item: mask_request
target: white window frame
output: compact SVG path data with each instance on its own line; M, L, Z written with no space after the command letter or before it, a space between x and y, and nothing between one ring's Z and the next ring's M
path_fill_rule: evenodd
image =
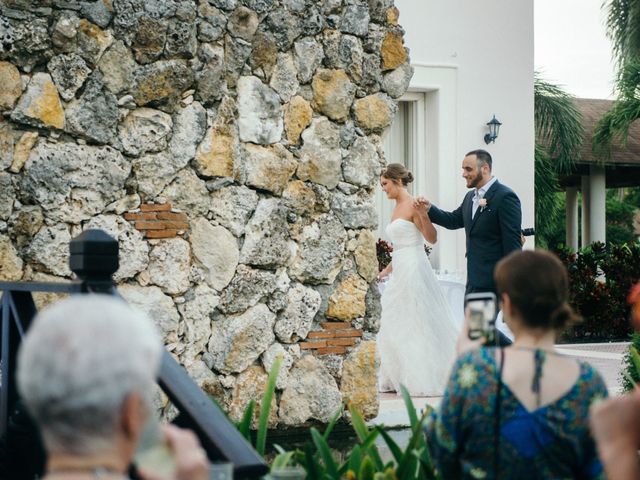
M435 203L449 209L456 208L460 201L459 194L461 182L460 173L461 152L458 147L458 137L457 66L451 65L412 64L414 72L408 91L400 100L414 102L412 124L408 134L411 140L413 164L411 168L416 179L412 191L413 195L424 195ZM464 235L438 227L438 241L431 255L433 268L464 275L466 268L464 257L465 248ZM377 187L376 200L380 222L378 233L379 238L386 238L384 231L388 219L385 215L385 209L394 208L391 203Z
M409 145L407 159L388 158L388 148L385 148L386 163L404 163L409 170L414 174L414 181L409 187L410 193L414 194L423 188L422 175L423 167L421 163L425 146L424 132L425 114L425 93L408 92L397 101L410 104L403 134L405 142ZM378 214L378 238L389 240L385 233L385 229L390 220L394 205L393 201L387 199L381 188L377 186L376 195L376 203ZM389 139L391 127L383 133L383 146Z

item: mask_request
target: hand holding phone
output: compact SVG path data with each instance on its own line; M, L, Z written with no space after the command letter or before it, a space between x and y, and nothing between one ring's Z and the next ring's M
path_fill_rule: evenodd
M484 337L487 345L495 342L496 336L496 328L495 323L497 312L497 302L495 294L491 292L483 292L481 293L472 293L465 296L465 309L467 317L468 331L468 337L472 340L477 340Z
M159 425L160 441L159 445L151 448L152 452L146 455L136 455L136 464L140 478L146 480L209 480L209 462L206 453L195 434L188 430L179 428L170 424ZM156 427L150 427L149 431L154 431Z
M160 478L173 478L177 468L175 456L170 448L163 431L163 427L156 415L150 414L141 433L134 458L134 462L138 470L147 473L146 479L152 479L154 475Z

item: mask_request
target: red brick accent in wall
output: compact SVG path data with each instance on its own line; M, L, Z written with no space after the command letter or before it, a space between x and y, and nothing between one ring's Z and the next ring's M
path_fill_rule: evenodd
M185 213L172 211L171 203L163 204L141 204L139 210L124 213L123 217L132 223L135 228L143 233L146 239L155 239L172 238L182 234L189 229L188 217Z
M335 354L342 355L347 353L347 347L351 347L357 344L359 338L363 336L363 330L352 328L350 323L344 322L324 322L320 324L322 329L309 332L306 340L298 344L302 350L309 350L318 355Z
M141 204L140 207L140 211L143 212L168 212L172 210L171 205L170 203L160 204L155 204L149 203L151 204Z

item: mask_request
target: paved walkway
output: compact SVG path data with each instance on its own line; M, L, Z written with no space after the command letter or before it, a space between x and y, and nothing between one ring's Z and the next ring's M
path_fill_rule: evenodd
M587 361L597 369L603 377L611 396L620 394L620 373L622 366L622 358L628 347L628 342L619 342L617 343L580 344L568 344L558 345L558 350L567 355ZM408 418L402 397L393 393L383 393L381 395L379 415L369 423L376 424L383 424L388 427L399 427L408 425ZM413 401L418 411L426 404L437 406L440 401L441 397L413 397Z

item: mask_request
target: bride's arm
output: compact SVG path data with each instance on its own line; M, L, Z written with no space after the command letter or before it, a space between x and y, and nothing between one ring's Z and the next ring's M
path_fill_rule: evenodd
M392 273L392 262L388 262L390 263L380 272L379 273L377 278L379 282L380 281L384 279L389 275Z
M413 216L413 220L416 225L424 237L429 243L434 244L437 242L437 232L428 215L426 205L422 203L416 205L418 206L414 206Z

